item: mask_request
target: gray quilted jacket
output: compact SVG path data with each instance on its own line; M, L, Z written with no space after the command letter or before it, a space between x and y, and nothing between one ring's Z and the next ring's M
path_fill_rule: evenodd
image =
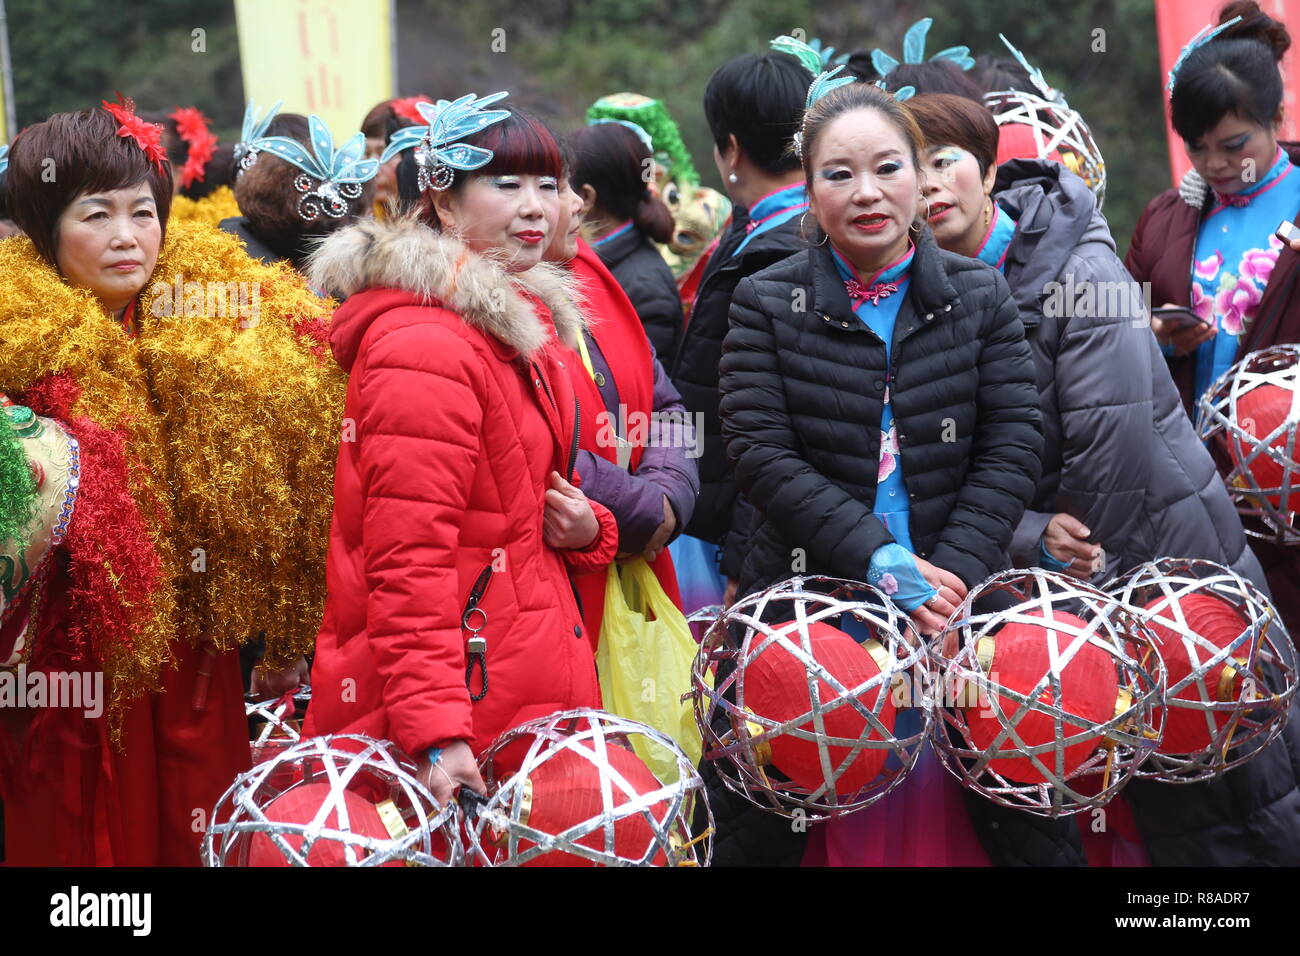
M1107 225L1084 181L1055 163L1019 160L1001 166L993 195L1019 225L1007 255L1006 273L1036 364L1045 442L1042 476L1012 541L1012 560L1019 566L1037 565L1039 539L1052 515L1063 510L1082 521L1107 553L1102 580L1158 556L1202 558L1231 566L1267 592L1267 584L1209 452L1197 438L1149 327L1146 311L1126 293L1133 281L1118 257ZM1294 723L1258 758L1210 784L1172 785L1139 781L1127 790L1152 861L1158 865L1300 865L1300 725Z

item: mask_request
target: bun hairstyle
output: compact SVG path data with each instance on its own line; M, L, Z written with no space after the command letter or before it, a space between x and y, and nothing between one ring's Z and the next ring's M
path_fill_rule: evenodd
M852 82L834 89L820 98L805 112L800 127L800 157L808 191L811 195L813 182L813 159L819 139L830 124L844 114L860 110L875 110L899 133L906 145L914 168L921 177L920 157L926 148L925 138L915 118L892 94L868 83Z
M364 184L361 193L356 199L348 200L348 214L337 219L323 214L311 222L304 220L298 210L302 194L294 186L295 179L306 174L296 166L263 149L254 165L240 173L233 186L236 201L253 232L279 254L296 262L302 257L304 238L325 235L350 222L371 208L374 190L373 180ZM288 137L310 148L311 141L307 117L293 113L280 113L269 125L265 135Z
M588 184L596 193L596 207L609 218L619 222L631 220L637 229L654 241L662 244L671 241L675 226L671 211L650 189L653 156L651 151L634 131L618 123L603 123L585 127L574 133L568 140L573 156L570 181L575 191Z
M975 65L967 75L984 93L1001 92L1010 90L1038 94L1026 70L1013 59L986 55L976 57Z
M119 121L101 107L74 112L58 113L21 131L12 141L5 183L6 198L11 218L31 239L42 258L57 270L58 222L65 209L82 194L105 192L132 187L147 182L154 199L162 237L164 242L173 191L170 163L154 164L132 138L118 136ZM54 178L47 175L48 169L56 170Z
M883 80L891 93L911 85L917 95L942 93L961 96L983 105L983 90L969 75L953 62L943 59L934 59L918 64L902 63L895 67Z
M920 170L920 157L925 148L925 139L914 117L892 94L871 84L855 82L835 88L820 98L805 112L800 127L801 145L799 154L809 191L813 182L812 161L818 139L831 123L845 113L866 109L878 111L895 128L907 145L914 168Z
M1263 43L1273 51L1274 58L1279 61L1291 46L1291 39L1285 25L1263 12L1255 0L1233 0L1220 11L1218 22L1224 23L1236 17L1241 17L1241 21L1224 31L1217 39L1252 39Z
M1271 126L1282 104L1283 86L1277 63L1290 46L1291 40L1285 25L1264 13L1254 0L1235 0L1220 11L1220 23L1241 15L1242 20L1193 52L1182 65L1175 78L1170 103L1172 125L1181 138L1188 143L1195 143L1230 113L1261 126Z

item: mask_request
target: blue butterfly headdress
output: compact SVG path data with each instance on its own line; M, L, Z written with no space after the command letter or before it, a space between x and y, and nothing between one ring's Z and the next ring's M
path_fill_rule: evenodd
M453 101L440 100L435 104L420 102L415 106L428 125L407 127L395 132L380 159L381 165L406 149L415 147L419 189L445 190L454 183L455 170L470 171L486 166L493 157L493 151L461 142L465 138L511 116L508 110L487 110L483 108L506 98L509 92L499 92L481 98L469 93Z
M934 19L926 17L920 20L907 30L904 37L902 64L916 65L927 61L924 56L925 40ZM949 60L963 70L970 70L976 63L970 55L970 48L963 45L947 48L935 54L930 60ZM872 64L881 78L882 84L885 77L900 65L900 61L876 47L871 53ZM906 99L896 94L897 98Z
M233 158L241 172L251 167L256 161L259 151L256 142L264 137L269 126L278 112L283 101L277 101L264 116L260 116L255 102L251 100L247 104L243 120L240 141L233 146Z
M786 35L772 39L770 46L774 49L795 57L816 77L809 88L805 104L805 110L809 109L824 96L838 87L855 82L856 77L849 75L838 75L846 68L843 62L829 70L822 70L834 48L822 51L818 40L815 46ZM896 100L903 101L914 95L915 89L911 86L905 86L892 94ZM793 142L796 155L802 156L802 131L794 133ZM887 92L887 88L881 80L873 85Z
M9 145L0 146L0 177L3 177L7 169L9 162L8 156L9 152Z
M1172 93L1175 84L1176 76L1187 60L1197 49L1213 40L1221 33L1241 20L1240 15L1217 26L1207 25L1195 34L1182 50L1170 71L1166 88L1168 92Z
M375 177L381 165L378 160L365 158L365 136L359 131L336 150L332 135L322 119L314 114L308 117L311 151L296 140L280 136L263 137L254 141L256 148L267 151L302 170L303 174L295 178L293 187L303 194L298 206L299 215L309 222L319 218L322 212L334 219L347 214L348 201L360 197L364 183Z

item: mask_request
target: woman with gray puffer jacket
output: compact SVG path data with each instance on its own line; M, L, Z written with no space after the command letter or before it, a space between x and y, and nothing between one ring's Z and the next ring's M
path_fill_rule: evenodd
M1268 593L1266 579L1208 450L1195 434L1153 335L1139 288L1118 258L1109 229L1087 184L1061 165L1050 161L1015 160L995 167L997 128L987 111L950 96L925 95L907 103L930 144L926 198L938 244L1004 269L1036 364L1045 443L1041 478L1012 539L1011 558L1018 567L1041 565L1101 586L1137 564L1163 556L1206 559L1230 567ZM1300 860L1300 729L1292 725L1255 760L1210 783L1175 786L1141 779L1125 789L1147 852L1155 865L1296 865Z

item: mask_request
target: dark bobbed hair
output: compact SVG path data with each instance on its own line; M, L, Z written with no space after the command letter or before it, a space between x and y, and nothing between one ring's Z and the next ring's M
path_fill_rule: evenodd
M12 219L31 239L42 258L57 270L58 222L65 209L81 195L129 188L148 182L154 201L164 241L172 197L172 178L168 161L156 167L132 138L118 136L119 122L102 107L58 114L21 131L11 145L5 185L6 202Z
M751 53L732 59L715 70L707 84L704 100L705 115L713 138L720 151L726 146L730 135L734 135L752 162L769 175L777 175L798 169L799 161L788 148L799 121L813 77L795 58L782 53L756 54Z
M674 233L674 220L667 206L650 191L648 176L652 176L653 155L635 132L617 123L608 123L584 127L568 137L574 160L570 178L575 191L588 184L596 192L596 206L608 217L618 221L631 220L636 228L656 242L668 243Z
M559 180L566 172L564 157L557 139L543 122L524 110L504 105L511 115L464 139L464 143L493 151L493 157L484 167L470 172L456 170L449 191L455 195L463 190L471 175L524 175L551 176ZM419 198L420 217L430 228L440 231L441 227L433 202L434 193L431 189L420 196L417 187L417 171L412 150L407 150L398 168L399 193L404 199L413 191Z
M303 170L263 149L253 165L240 173L233 187L236 200L252 231L280 254L295 260L300 256L304 239L325 235L347 224L370 209L373 199L373 180L365 184L359 197L348 201L348 214L336 219L323 214L310 223L297 213L302 194L292 185ZM311 142L308 119L299 113L281 113L269 124L266 135L288 137L310 148Z
M1283 87L1277 63L1290 45L1290 38L1285 26L1262 12L1253 0L1239 0L1221 10L1220 23L1239 15L1244 19L1214 40L1203 45L1191 54L1177 73L1170 101L1171 122L1178 135L1189 144L1197 142L1229 113L1261 126L1270 126L1282 103Z
M903 106L915 119L922 135L929 147L953 145L964 149L976 158L982 176L996 164L999 136L999 128L990 111L966 98L949 94L920 94L904 102Z

